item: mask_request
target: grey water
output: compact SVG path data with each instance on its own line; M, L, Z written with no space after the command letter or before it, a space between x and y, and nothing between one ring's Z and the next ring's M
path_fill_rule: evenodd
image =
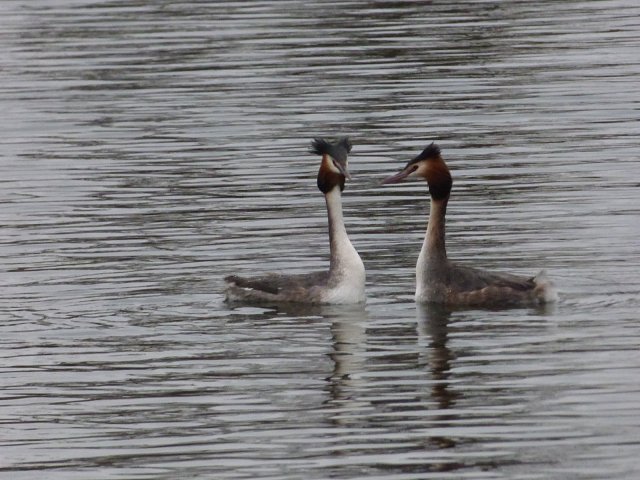
M632 0L584 1L304 1L4 0L0 5L0 477L4 479L498 479L634 479L640 476L640 6ZM418 182L382 187L380 183L433 140L439 144L454 176L454 187L448 211L447 247L451 258L477 267L532 275L544 268L560 290L560 303L544 309L446 311L413 303L414 269L429 214L426 186ZM348 231L367 268L367 305L360 307L292 308L224 304L223 276L271 271L302 272L327 267L328 245L324 202L314 183L319 159L307 152L312 137L352 138L351 173L343 198Z

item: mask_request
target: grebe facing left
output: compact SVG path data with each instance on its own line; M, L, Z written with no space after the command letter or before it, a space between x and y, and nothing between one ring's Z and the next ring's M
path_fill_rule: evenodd
M352 147L349 138L345 137L333 143L319 137L313 140L310 151L322 157L317 179L317 186L325 197L328 216L330 248L330 265L328 271L289 275L270 273L254 278L246 278L234 275L225 278L226 285L225 292L227 301L321 304L348 304L363 303L365 299L365 270L362 260L350 241L343 220L341 196L346 180L351 178L348 172L348 154Z
M538 305L557 301L557 294L552 284L542 272L530 278L504 273L494 273L452 263L448 260L445 245L445 216L452 186L452 180L450 172L440 153L439 147L432 143L406 165L404 169L397 174L385 179L382 184L397 183L411 176L421 177L427 181L431 199L430 215L424 241L416 266L416 301L423 303L430 302L454 306L509 307Z

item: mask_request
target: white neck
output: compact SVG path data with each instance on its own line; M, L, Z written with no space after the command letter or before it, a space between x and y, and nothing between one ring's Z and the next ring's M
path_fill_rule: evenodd
M330 245L330 284L336 285L347 285L355 287L359 290L364 291L365 272L363 262L348 237L344 223L342 210L341 195L339 187L335 187L325 195L328 214Z
M422 292L430 279L435 280L434 276L438 275L446 265L447 261L447 257L445 243L445 217L448 198L440 200L431 199L431 203L429 219L426 234L416 267L416 293Z
M430 206L430 215L428 223L427 230L425 237L425 245L429 257L433 260L445 260L447 256L445 244L445 219L447 203L448 199L440 200L432 200Z

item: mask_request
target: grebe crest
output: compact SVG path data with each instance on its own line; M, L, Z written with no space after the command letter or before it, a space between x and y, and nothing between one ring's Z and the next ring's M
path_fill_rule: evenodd
M348 137L343 137L333 144L322 138L316 138L311 142L310 152L322 156L321 166L318 172L317 185L322 193L326 194L337 185L339 186L341 193L344 189L346 179L351 179L348 169L348 154L352 150L352 145Z

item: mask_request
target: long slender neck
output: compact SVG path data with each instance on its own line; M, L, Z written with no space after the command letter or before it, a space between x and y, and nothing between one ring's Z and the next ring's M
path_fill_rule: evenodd
M445 243L445 221L446 209L449 197L447 196L440 199L431 198L431 202L430 213L425 240L423 247L427 259L432 260L446 260L447 257Z
M331 256L330 257L330 270L332 272L338 268L344 259L352 255L355 250L348 237L344 223L341 198L341 192L339 187L335 187L325 194L326 203L328 214L330 245Z
M416 267L416 299L433 299L441 284L445 281L448 275L448 264L445 243L445 216L452 185L451 175L445 163L438 157L427 164L425 175L428 183L431 198L429 219L426 234Z

